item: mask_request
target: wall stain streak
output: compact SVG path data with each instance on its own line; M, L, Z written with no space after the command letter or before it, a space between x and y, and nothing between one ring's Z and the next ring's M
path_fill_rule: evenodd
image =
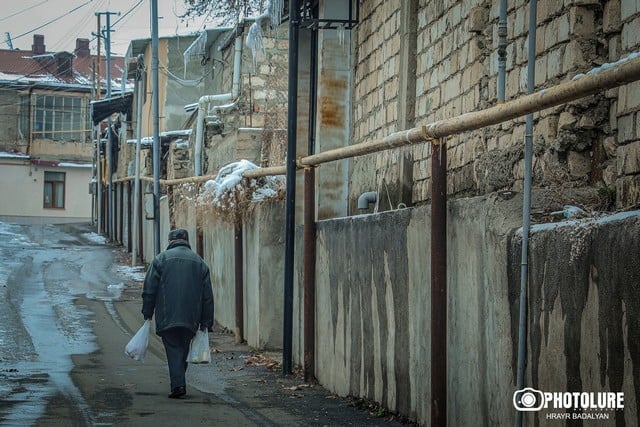
M332 258L329 265L331 313L334 335L334 349L322 349L339 354L339 341L343 340L349 378L349 393L381 402L394 411L410 412L410 401L397 397L410 395L409 361L405 354L409 346L409 325L408 312L400 308L408 306L408 260L406 231L410 218L410 214L396 215L398 219L390 230L388 219L382 214L341 221L331 221L331 230L325 234L321 222L318 229L329 247L338 248L337 253L348 254L348 256ZM337 313L339 299L343 300L342 315ZM337 324L342 318L345 324ZM386 286L391 286L389 294ZM339 337L335 333L345 334Z
M537 389L575 392L622 391L625 383L632 383L635 397L625 395L625 407L635 400L636 404L634 411L640 411L640 269L637 255L640 248L640 222L636 217L622 222L589 223L536 232L531 235L529 257L529 362L531 386ZM520 263L521 237L512 236L509 245L508 274L511 317L512 357L514 380L516 376L520 282ZM559 296L564 335L564 366L542 365L543 356L550 338L550 327L554 321L552 314ZM589 295L589 287L592 283L597 288L598 314L598 330L583 331L583 317ZM600 390L584 389L583 384L594 384L592 378L583 378L585 370L581 370L581 361L595 357L599 358L599 372L593 374L600 386ZM541 379L555 370L565 370L567 383L559 390L556 384L542 383ZM616 425L624 425L624 411L615 411ZM627 351L631 358L632 370L625 372L625 359ZM593 340L583 341L583 337L593 336Z

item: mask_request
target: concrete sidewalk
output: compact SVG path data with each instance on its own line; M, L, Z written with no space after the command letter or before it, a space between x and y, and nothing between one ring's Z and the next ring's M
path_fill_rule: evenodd
M384 411L376 405L362 400L338 397L318 385L305 384L300 373L284 376L281 367L281 353L265 353L253 351L246 344L236 344L233 335L216 329L210 336L212 359L210 364L190 364L187 373L187 398L176 401L166 397L169 391L163 346L157 336L153 335L150 344L148 357L156 362L145 361L145 365L154 364L154 372L160 372L157 386L146 385L160 390L153 390L156 405L187 406L196 405L204 418L209 409L204 409L210 399L219 408L215 412L221 416L209 417L208 425L220 425L224 417L221 412L233 414L225 425L297 426L304 425L326 426L371 425L401 425L407 422ZM124 337L127 341L142 323L140 291L142 283L131 283L126 286L120 301L114 304L116 312L128 334ZM152 368L140 366L139 370ZM147 391L138 394L145 395L151 393Z

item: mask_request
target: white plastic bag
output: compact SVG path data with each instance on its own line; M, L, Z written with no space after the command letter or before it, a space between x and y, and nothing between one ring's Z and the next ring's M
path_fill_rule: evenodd
M187 363L210 363L210 349L209 342L208 331L198 330L195 335L191 342L189 355L187 359Z
M125 348L125 354L134 359L134 360L143 361L147 350L149 339L150 327L151 321L146 319L144 323L140 328L127 344Z

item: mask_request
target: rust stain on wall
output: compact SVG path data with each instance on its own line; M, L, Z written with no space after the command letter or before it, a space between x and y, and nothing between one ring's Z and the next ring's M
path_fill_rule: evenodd
M319 108L321 126L326 126L343 128L345 126L346 112L345 106L343 101L344 97L342 96L347 89L347 81L344 79L332 79L322 75L320 84L323 88L323 94L319 99L320 110Z
M323 126L338 127L344 127L345 121L345 106L339 103L331 96L325 96L320 98L320 121Z

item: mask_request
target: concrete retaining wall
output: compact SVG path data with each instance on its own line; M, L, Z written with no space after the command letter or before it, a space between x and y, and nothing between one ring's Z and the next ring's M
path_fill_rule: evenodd
M429 207L420 207L381 214L323 221L318 224L316 306L316 374L321 384L339 395L353 395L378 401L390 409L418 420L422 424L429 425L430 363L430 276ZM638 253L640 220L635 216L624 221L590 225L588 236L578 226L534 232L531 247L529 365L526 384L545 391L624 391L625 411L611 412L609 424L615 424L615 417L625 417L628 424L637 418L636 397L638 390L637 325L638 310L636 298L640 267L633 257L622 261L620 254ZM514 411L512 403L516 373L520 252L513 238L520 221L521 199L504 200L496 196L453 201L449 205L448 232L448 425L513 425ZM302 364L300 329L296 329L295 358ZM550 409L530 416L545 425L556 421L545 418ZM579 258L569 264L572 252ZM301 307L302 294L296 300Z

